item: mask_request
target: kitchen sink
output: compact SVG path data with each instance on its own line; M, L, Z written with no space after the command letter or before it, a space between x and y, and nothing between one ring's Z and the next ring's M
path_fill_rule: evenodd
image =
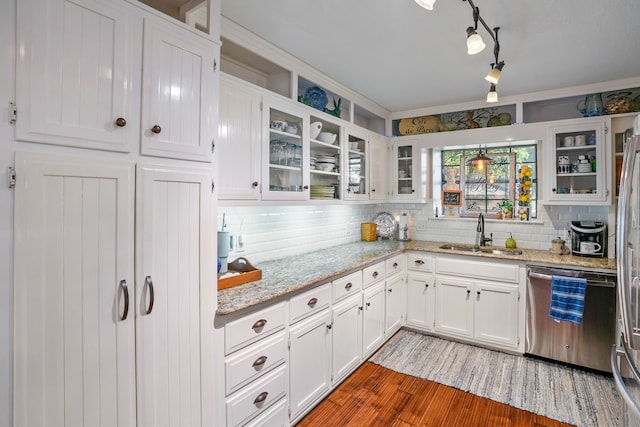
M439 247L442 249L464 252L480 253L484 253L496 255L522 255L522 251L515 249L502 249L487 247L480 247L460 245L445 244Z

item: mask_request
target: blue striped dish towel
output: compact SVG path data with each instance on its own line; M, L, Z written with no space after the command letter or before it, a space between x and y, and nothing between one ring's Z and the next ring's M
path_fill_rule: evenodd
M566 277L553 275L551 282L551 299L549 315L557 321L568 321L577 324L581 324L583 315L587 280L583 278Z

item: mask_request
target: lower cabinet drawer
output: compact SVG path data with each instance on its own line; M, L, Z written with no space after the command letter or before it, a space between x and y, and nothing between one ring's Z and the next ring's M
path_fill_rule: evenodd
M283 398L258 417L250 421L245 427L280 427L289 426L287 406L287 399Z
M493 280L511 283L519 283L519 266L517 265L498 262L485 262L472 260L460 259L460 257L438 257L436 260L436 273L450 275L471 277L476 279Z
M366 288L379 281L385 278L385 261L382 261L364 269L363 270L363 287Z
M333 281L332 284L333 302L337 301L350 295L354 295L358 293L362 290L362 274L361 270L356 272L348 275Z
M225 325L225 356L284 328L286 321L285 301L281 303L272 305L266 308L247 315Z
M285 332L281 332L271 337L269 337L229 357L225 361L225 373L226 395L229 395L254 380L286 361L287 345Z
M237 426L242 425L260 414L264 412L276 402L286 395L286 366L284 365L277 368L272 372L259 379L245 388L239 391L226 401L226 406L227 426Z
M410 270L428 272L434 272L434 257L423 253L407 253L407 261L408 269Z
M319 286L301 294L291 298L289 307L290 311L290 323L292 324L296 322L328 307L331 301L331 288L329 283Z

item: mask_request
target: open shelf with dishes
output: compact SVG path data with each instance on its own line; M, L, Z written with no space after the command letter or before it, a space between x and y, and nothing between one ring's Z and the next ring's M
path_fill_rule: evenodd
M312 115L310 118L309 153L310 151L310 198L313 200L329 200L342 199L342 195L340 185L341 181L342 163L342 129L340 125L317 115Z

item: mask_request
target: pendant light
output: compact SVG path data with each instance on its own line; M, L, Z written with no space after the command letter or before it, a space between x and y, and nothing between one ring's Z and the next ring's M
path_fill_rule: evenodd
M492 63L491 65L492 69L489 72L485 77L486 78L484 79L493 84L497 84L499 80L501 75L501 71L504 66L504 61L502 61L496 64Z
M493 164L493 159L490 158L484 155L480 147L478 154L468 162L472 166L478 171L483 172L488 165Z
M415 0L418 5L428 10L433 10L434 5L436 1L437 0Z
M477 33L473 27L467 27L467 52L470 56L478 53L482 51L486 46L481 36Z

